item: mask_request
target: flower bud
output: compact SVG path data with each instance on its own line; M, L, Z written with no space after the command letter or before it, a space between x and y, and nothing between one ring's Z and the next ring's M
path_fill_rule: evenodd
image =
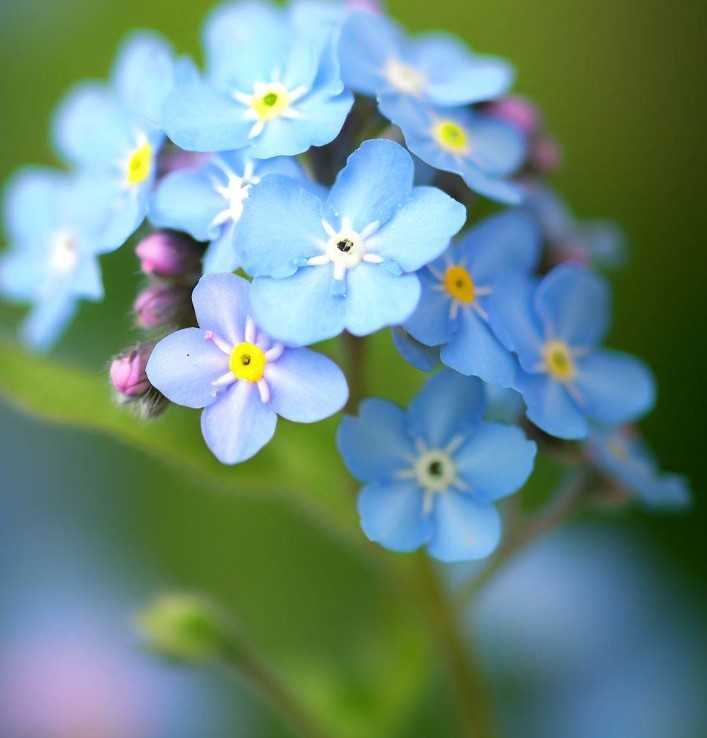
M203 662L232 655L234 650L234 640L225 618L211 603L199 596L175 593L161 596L135 617L135 624L146 648L162 657L183 662Z
M532 102L520 97L506 97L485 105L485 110L489 115L502 120L512 125L525 135L532 136L536 134L542 126L542 117L540 111Z
M553 172L559 169L561 165L561 149L559 144L553 137L546 135L542 135L536 140L531 147L530 156L530 166L535 170L541 173L545 174Z
M135 250L141 264L142 271L146 274L167 277L174 277L198 270L200 263L200 255L194 242L188 238L168 231L157 231L144 239L138 244Z
M151 385L147 377L145 369L150 356L155 345L153 342L139 345L134 349L113 359L110 369L110 378L117 392L128 398L133 398L144 394L150 389Z
M380 0L347 0L345 8L348 12L359 11L366 11L376 15L381 15L384 13L383 2Z
M159 283L151 286L139 293L134 303L133 308L139 326L146 329L161 327L176 322L178 318L186 313L190 306L190 290L172 285Z

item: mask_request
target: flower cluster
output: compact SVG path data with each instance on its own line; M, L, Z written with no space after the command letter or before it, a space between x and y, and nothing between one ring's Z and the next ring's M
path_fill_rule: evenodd
M111 364L111 380L124 402L146 401L151 416L173 403L202 410L202 436L223 464L244 463L272 439L278 417L309 424L339 412L349 400L346 379L334 362L306 346L347 333L359 339L389 327L401 357L427 373L443 363L405 410L384 399L368 399L339 426L338 447L350 471L364 485L357 500L363 529L370 539L398 552L424 547L444 562L485 557L496 548L502 529L495 501L518 491L531 475L537 450L557 451L652 504L684 502L688 495L683 481L661 477L637 440L626 440L624 427L651 411L655 397L654 378L641 360L601 347L610 324L610 289L596 269L621 265L624 238L610 222L578 222L547 181L562 157L535 104L510 94L515 72L508 61L475 53L444 32L410 36L374 2L294 0L285 8L259 0L243 0L217 7L203 28L204 66L180 57L156 34L141 32L126 39L107 83L80 83L60 104L52 127L55 150L71 171L24 170L10 182L5 201L10 250L0 260L0 287L7 298L32 304L21 333L31 346L46 350L61 335L81 299L99 300L104 294L98 258L141 234L136 253L147 281L134 303L135 323L145 336ZM469 207L484 199L498 210L479 221Z

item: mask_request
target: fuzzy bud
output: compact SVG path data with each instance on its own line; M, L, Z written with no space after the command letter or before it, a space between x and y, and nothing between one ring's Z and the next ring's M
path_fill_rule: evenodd
M166 277L175 277L199 270L200 255L194 242L184 236L167 231L157 231L144 239L138 244L135 250L140 261L142 271L147 275L154 275Z
M175 323L181 316L185 314L190 303L190 291L186 289L172 285L159 283L151 286L139 293L133 306L137 324L144 329L151 329Z
M128 398L134 398L144 394L149 390L151 386L146 374L146 367L155 343L141 344L134 349L113 359L110 369L110 377L114 387L118 393Z

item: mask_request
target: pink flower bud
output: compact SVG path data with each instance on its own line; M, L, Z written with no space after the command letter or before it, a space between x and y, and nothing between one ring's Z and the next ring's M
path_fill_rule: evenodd
M155 345L154 342L140 345L129 352L114 359L110 368L110 377L113 384L118 393L130 398L139 396L147 392L151 386L145 371L147 363Z
M173 323L181 315L185 312L190 302L190 295L188 290L168 284L155 284L139 293L133 307L139 327L147 329L155 328Z
M541 173L546 174L556 171L561 165L561 159L562 159L560 146L556 140L550 136L542 136L535 142L531 148L530 157L530 164L532 168Z
M186 237L166 231L158 231L143 239L137 246L135 250L140 261L142 270L145 274L169 277L179 276L199 268L200 255L194 243Z
M485 112L494 117L503 120L512 125L525 134L529 136L535 135L542 126L542 116L536 105L528 100L518 97L507 97L495 101L485 106Z
M362 11L366 11L376 15L382 15L384 12L383 2L379 0L347 0L345 8L347 12Z

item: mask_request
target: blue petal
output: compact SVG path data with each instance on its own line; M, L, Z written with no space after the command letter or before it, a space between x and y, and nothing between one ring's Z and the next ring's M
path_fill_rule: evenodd
M519 371L514 382L514 389L521 393L527 408L526 415L533 423L550 435L570 440L586 438L588 425L583 413L572 398L564 385L543 374L532 375Z
M250 286L247 280L234 274L223 273L203 275L193 292L192 298L199 326L204 330L211 331L218 337L230 343L234 346L243 341L245 333L245 324L249 309L249 292Z
M476 378L464 376L450 369L444 369L427 381L421 392L410 403L408 413L410 427L414 434L425 439L430 448L443 449L461 432L481 419L486 409L486 403L482 383Z
M439 362L439 348L427 346L421 343L410 335L403 327L397 326L392 329L392 337L394 345L402 357L406 361L414 367L425 372L430 372L436 367Z
M514 492L524 485L532 472L537 449L536 444L526 439L525 434L517 427L484 422L471 434L455 454L454 461L460 476L470 487L475 498L489 501L501 498Z
M430 187L417 187L410 198L396 211L391 220L366 241L367 249L395 262L405 271L415 271L437 258L445 251L451 238L463 226L466 219L466 207L438 189Z
M0 288L5 299L17 301L28 301L36 298L47 276L47 259L43 249L30 242L25 246L14 246L0 255Z
M408 200L413 191L414 165L409 153L400 145L392 141L378 139L365 142L349 156L346 166L339 174L326 202L330 217L340 220L349 218L353 229L360 232L374 222L387 223Z
M411 482L400 481L396 482L372 483L362 489L358 499L358 511L361 517L361 525L364 532L371 541L378 543L388 549L399 552L409 552L418 548L429 539L431 532L430 520L423 513L423 491Z
M506 176L515 172L522 163L526 155L526 142L522 135L511 125L488 116L478 114L467 117L462 110L454 115L447 116L445 111L441 110L437 113L444 119L448 117L452 119L458 118L469 134L471 142L471 152L470 159L483 173L498 176Z
M22 323L21 330L22 339L32 348L36 351L42 352L51 348L65 330L77 311L78 303L75 296L65 291L58 291L49 297L40 301L33 306L29 314Z
M438 346L448 341L456 327L456 321L451 321L451 299L447 292L436 288L440 286L440 281L427 269L422 269L418 274L422 289L420 300L415 311L409 319L405 322L404 327L414 339L428 346Z
M347 467L353 476L364 482L388 479L393 479L398 472L411 466L416 456L416 452L411 437L407 434L405 412L391 401L374 398L368 398L361 403L358 418L347 415L343 417L337 433L337 447Z
M428 547L429 554L440 561L453 562L482 559L488 556L496 549L501 537L501 526L500 517L494 506L477 501L468 495L455 492L449 492L436 495L432 515L434 533Z
M35 243L45 241L58 226L58 216L57 212L60 193L67 180L65 175L57 171L37 168L23 168L15 174L7 185L4 198L4 217L8 233L11 239L19 243Z
M504 60L485 57L476 57L454 37L446 33L432 32L417 36L408 46L407 56L415 68L424 74L427 81L425 96L434 104L445 106L452 106L489 101L502 95L512 87L515 74L512 66Z
M635 490L636 494L645 505L658 508L669 508L678 509L688 507L691 502L691 493L688 480L678 475L664 475L652 480L647 480Z
M575 347L593 346L602 341L608 329L610 320L610 295L606 281L584 268L569 263L556 268L541 281L534 298L534 306L543 323L549 327L551 336L562 340Z
M519 422L525 410L525 405L521 395L515 390L502 388L495 385L488 384L484 387L488 404L488 408L485 418L490 421L502 422L507 424Z
M457 329L448 342L441 349L440 357L443 363L463 374L477 376L486 382L504 387L510 387L513 381L517 365L514 357L498 340L488 324L471 308L462 308L457 324Z
M228 372L229 357L212 342L205 337L205 331L197 328L187 328L168 335L157 344L151 355L146 368L148 378L153 385L172 402L190 408L203 408L214 402L216 398L212 391L212 383Z
M304 267L286 279L255 278L251 288L251 304L254 319L271 337L293 346L305 346L337 335L344 329L344 311L346 298L333 292L333 271L329 266Z
M243 213L239 222L239 249L245 270L254 277L265 276L280 278L290 276L311 257L323 253L322 245L327 239L322 223L322 202L293 179L279 175L270 175L254 188L245 202Z
M489 285L504 274L511 271L519 271L527 274L534 270L539 260L541 243L540 232L532 218L520 211L510 210L484 219L459 240L457 248L466 261L475 283L481 286Z
M385 264L379 265L362 263L348 272L346 278L346 295L344 301L344 326L351 333L358 336L371 334L384 327L401 324L408 319L417 306L420 296L420 282L415 274L400 275L392 272Z
M126 38L119 50L113 76L115 85L123 101L133 113L156 125L160 123L162 104L175 85L176 73L174 56L170 45L158 34L145 31L136 31Z
M68 93L60 104L53 122L53 142L59 154L71 162L84 166L108 167L123 159L126 153L135 147L132 118L111 90L104 86L94 83L81 83Z
M104 298L104 291L100 267L98 259L93 254L82 254L77 263L71 277L70 291L74 294L96 302Z
M240 267L240 257L236 249L234 242L235 224L229 223L223 227L222 232L218 237L213 240L206 250L203 257L203 274L211 273L232 272L236 270Z
M519 205L523 200L523 189L518 185L489 175L471 163L457 171L471 190L490 199L500 203L512 206Z
M175 90L165 100L162 114L163 124L171 140L186 151L216 152L242 148L249 144L249 135L254 122L244 119L244 107L224 93L201 83L193 83Z
M326 356L307 349L287 349L278 360L267 364L264 377L270 388L271 394L270 405L277 414L291 421L305 423L316 422L337 413L346 404L348 397L348 388L345 376L336 364Z
M245 461L253 456L265 446L273 437L278 416L269 406L262 403L257 386L251 382L237 381L212 404L204 409L201 419L202 432L207 445L220 462L231 465Z
M388 85L384 77L385 65L389 58L394 58L399 55L402 42L402 33L395 23L388 18L365 12L353 12L346 21L339 36L339 57L341 61L341 74L346 85L357 92L372 96Z
M612 351L602 350L576 360L577 374L574 384L581 398L581 405L590 417L600 422L610 424L618 424L636 420L651 410L655 403L656 390L653 375L643 362L627 354Z

